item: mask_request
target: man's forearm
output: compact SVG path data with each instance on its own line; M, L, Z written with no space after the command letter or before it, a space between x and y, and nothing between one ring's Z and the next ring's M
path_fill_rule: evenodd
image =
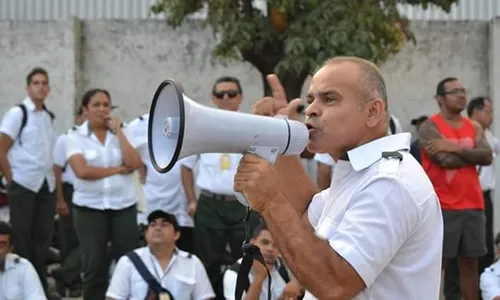
M62 168L61 168L58 166L54 166L53 168L55 176L56 184L56 200L59 201L64 199L63 193L62 182Z
M464 160L456 154L454 153L443 152L436 154L433 156L431 156L431 159L438 164L443 168L448 169L454 169L461 168L465 166L471 164Z
M301 219L294 209L282 195L282 201L274 201L261 213L268 227L280 252L299 282L319 299L336 299L335 295L343 294L342 290L348 287L350 283L342 281L342 274L338 274L337 266L348 263L331 248L327 241L319 239L302 224Z
M318 187L314 184L304 169L298 156L280 156L274 165L274 166L278 173L278 182L280 190L282 190L286 198L290 202L297 213L300 217L305 212L314 194L318 193L319 191Z
M262 289L263 281L266 279L255 278L253 282L251 284L248 290L244 299L247 300L258 300L262 291Z
M458 156L470 164L477 165L490 165L492 162L492 152L491 148L490 148L480 147L482 148L462 149L458 150L456 153Z
M182 166L181 169L181 182L183 186L183 188L186 194L186 197L188 201L188 203L196 201L196 197L194 185L194 175L192 169Z
M10 164L8 160L6 152L2 154L0 154L0 171L3 175L9 182L12 181L12 176Z

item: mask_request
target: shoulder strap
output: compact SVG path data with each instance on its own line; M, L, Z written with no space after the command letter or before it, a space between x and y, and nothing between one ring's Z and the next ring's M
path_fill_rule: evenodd
M130 259L141 276L146 282L151 290L156 293L158 294L163 293L168 293L170 297L170 299L174 299L170 292L167 289L163 288L148 270L144 263L134 250L130 252L125 255Z
M254 260L256 260L265 266L267 270L268 276L268 300L271 300L271 278L269 270L268 270L263 257L258 247L249 243L245 243L242 248L243 252L243 258L240 266L238 272L235 293L235 300L241 300L243 293L245 289L245 286L249 287L250 286L248 277Z
M250 286L250 283L247 275L246 280L243 278L242 277L241 284L241 288L246 292L247 292ZM238 274L240 270L241 264L237 261L231 265L228 269L229 270L231 270L237 273ZM237 279L238 281L239 279L239 275Z
M43 109L48 113L52 120L53 122L55 118L55 115L52 111L48 110L46 106L44 105L43 104Z
M25 105L21 103L17 106L21 109L22 113L22 117L20 129L18 135L19 143L22 144L21 139L21 134L23 130L26 125L27 121L27 109Z
M391 134L395 134L396 132L395 122L394 121L392 117L390 119L390 128Z
M283 262L281 258L278 258L278 272L282 278L285 282L286 283L288 283L290 281L290 277L288 273L288 271L285 264Z

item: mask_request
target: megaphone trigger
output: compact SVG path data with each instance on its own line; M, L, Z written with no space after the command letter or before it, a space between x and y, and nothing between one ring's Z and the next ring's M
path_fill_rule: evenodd
M263 159L267 160L270 164L274 164L276 160L279 153L278 152L278 147L266 146L252 146L245 152L247 153L254 154L258 156Z

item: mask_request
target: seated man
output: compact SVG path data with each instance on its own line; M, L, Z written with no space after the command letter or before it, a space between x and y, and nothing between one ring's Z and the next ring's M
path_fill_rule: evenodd
M33 266L28 260L11 253L12 249L12 229L8 223L0 221L0 299L22 299L45 300L47 299L38 275Z
M480 276L480 289L483 300L500 300L500 260L498 260L490 266L486 268ZM494 243L497 251L497 255L500 255L500 233L498 233L495 239Z
M260 225L256 227L252 235L250 242L254 245L258 246L262 254L267 267L269 270L271 278L271 299L297 299L303 297L303 291L300 285L291 275L292 275L279 257L278 250L275 245L273 239L263 220ZM243 295L243 299L248 300L254 300L256 299L267 300L268 296L267 269L259 262L254 260L249 276L250 286L246 287ZM227 300L231 300L235 299L235 294L238 272L242 259L240 259L227 270L226 270L223 277L224 297Z
M120 258L115 269L106 295L108 299L122 300L149 299L170 299L166 295L174 299L185 299L200 300L213 299L215 295L203 265L196 256L176 248L176 241L180 238L179 226L174 216L162 210L157 210L150 213L147 219L147 226L145 231L146 247L139 248Z

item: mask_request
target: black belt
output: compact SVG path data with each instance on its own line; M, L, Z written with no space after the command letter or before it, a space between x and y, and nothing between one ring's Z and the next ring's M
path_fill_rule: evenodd
M207 190L201 190L200 196L201 195L208 198L220 201L226 201L228 202L233 201L237 201L236 197L233 195L226 195L216 194L211 192Z

